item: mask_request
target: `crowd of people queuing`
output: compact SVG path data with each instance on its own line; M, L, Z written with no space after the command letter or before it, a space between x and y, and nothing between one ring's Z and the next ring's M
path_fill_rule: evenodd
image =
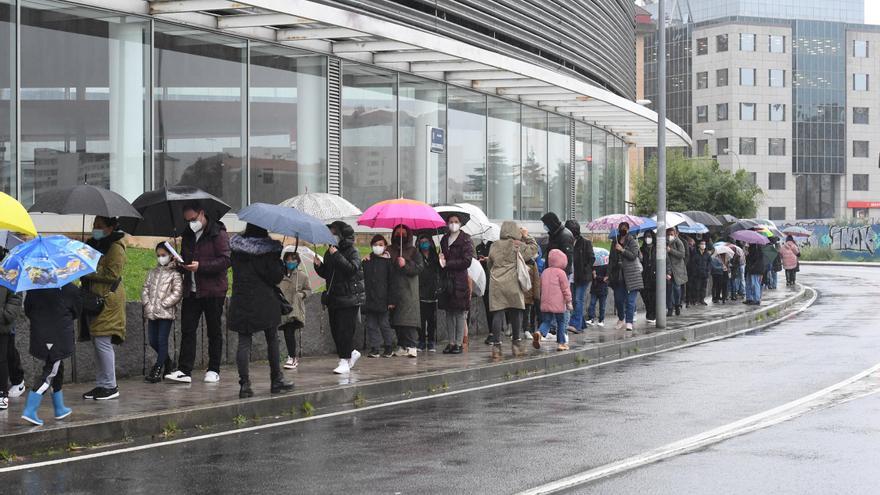
M656 276L667 277L666 316L678 316L684 308L705 305L710 280L712 303L723 304L743 298L745 304L760 305L762 290L777 288L777 272L785 270L787 286L796 284L799 250L792 238L762 246L737 243L733 255L718 252L710 235L682 235L673 228L667 229L667 273L657 274L656 234L651 230L634 236L625 222L617 227L607 258L597 257L591 239L583 235L577 220L562 221L551 211L541 218L545 232L540 243L522 226L510 220L501 224L499 241L476 243L462 228L462 216L452 213L445 216L446 228L437 246L432 233L414 232L405 225L397 225L388 236L373 235L367 256L358 253L353 226L338 220L328 226L337 242L314 260L314 270L327 284L320 294L339 361L332 373L348 375L362 357L353 340L359 318L366 328L366 358L416 357L437 351L438 311L447 330L443 354L460 355L466 348L472 305L482 299L490 331L486 340L494 360L503 357L502 341L509 335L512 356L524 356L528 339L536 349L554 333L557 351L568 350L568 333L578 334L593 326L605 327L607 294L613 293L617 330L633 331L638 296L642 297L649 325L656 321ZM203 381L219 383L222 345L221 319L228 290L228 268L234 273L226 325L238 335L236 355L241 399L254 396L249 369L254 334L263 334L267 343L271 394L292 390L282 371L299 367L297 333L309 324L304 301L314 293L298 249L273 240L265 229L248 223L242 233L230 237L223 224L194 202L183 207L182 214L188 226L182 237L180 255L165 241L155 246L156 264L147 275L141 298L150 346L156 354L145 381L191 383L195 364L197 327L205 316L209 357ZM63 399L64 359L73 354L76 340L92 340L96 365L95 387L81 397L94 401L118 398L114 346L125 341L125 295L121 283L126 258L122 232L114 218L96 217L88 244L102 253L96 272L84 278L81 288L71 283L60 289L30 290L23 297L0 286L0 410L26 391L24 373L14 339L16 324L25 317L30 320L30 354L45 364L31 386L22 418L33 424L43 424L37 412L44 395L51 390L55 420L71 414ZM169 337L177 317L181 319L181 344L176 360L169 349ZM485 288L478 295L469 270L478 261L486 276ZM279 332L286 343L287 357L282 360Z

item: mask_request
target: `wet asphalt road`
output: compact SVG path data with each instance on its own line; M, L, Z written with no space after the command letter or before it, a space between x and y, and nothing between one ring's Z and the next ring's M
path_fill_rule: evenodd
M819 290L820 298L811 309L767 331L622 363L497 388L231 436L0 475L4 493L399 493L512 493L628 457L786 403L847 378L880 362L880 315L875 304L880 298L880 269L808 267L800 274L803 282ZM880 398L872 396L820 411L683 456L638 469L576 489L575 493L876 493L880 447Z

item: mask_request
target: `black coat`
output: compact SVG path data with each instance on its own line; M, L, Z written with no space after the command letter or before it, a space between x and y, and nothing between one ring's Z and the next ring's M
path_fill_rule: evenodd
M440 282L440 270L439 257L434 246L432 246L427 257L419 248L419 253L422 257L424 267L419 276L419 295L420 301L431 302L438 301Z
M79 317L81 308L80 297L80 289L72 284L68 284L59 289L38 289L27 291L24 303L25 313L30 321L30 344L29 351L31 355L40 360L54 361L64 359L72 355L74 351L75 343L74 323Z
M0 335L7 335L14 331L14 327L17 321L23 316L22 299L21 295L13 292L5 287L0 286Z
M590 283L592 278L593 265L595 261L595 255L591 241L581 236L580 227L576 221L570 220L566 222L565 226L572 234L574 238L572 269L574 277L574 283L577 285L584 285Z
M656 291L656 243L649 245L643 242L643 243L640 249L642 257L643 270L642 275L645 286L643 291L654 292Z
M475 250L470 236L463 232L459 232L458 238L449 246L449 234L444 235L440 242L441 250L446 260L446 267L441 270L441 286L443 290L438 301L439 309L469 311L471 297L467 271L470 266L474 256ZM476 252L483 256L487 256L492 243L478 245ZM482 262L484 270L488 275L488 266ZM487 288L486 293L488 293L488 277L487 275Z
M550 251L554 249L561 250L567 257L568 261L565 272L571 275L574 255L575 238L571 231L563 225L555 214L551 212L544 215L541 219L544 224L548 228L549 236L546 248L543 253L545 261L547 261ZM546 262L545 266L550 264Z
M316 273L327 281L326 298L328 309L354 307L363 305L365 301L365 290L360 256L354 245L354 229L343 221L337 221L331 224L339 235L340 241L334 254L326 253L322 264L316 268Z
M281 304L276 288L286 274L281 259L282 244L268 237L247 237L236 235L229 240L232 253L233 287L229 305L228 328L238 333L251 334L280 326L281 321Z
M366 290L365 299L362 310L369 313L383 313L388 311L392 266L392 260L388 257L377 256L371 253L367 260L363 261L363 273Z
M697 247L691 254L688 264L688 276L691 277L703 279L707 279L711 272L711 254L708 250L704 250L702 255Z
M755 244L749 246L749 250L746 259L746 275L765 275L766 269L763 253L761 247Z

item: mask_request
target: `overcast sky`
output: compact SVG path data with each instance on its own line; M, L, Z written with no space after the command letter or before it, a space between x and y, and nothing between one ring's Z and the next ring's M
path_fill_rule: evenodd
M880 0L867 0L865 10L865 19L866 23L871 24L880 24Z

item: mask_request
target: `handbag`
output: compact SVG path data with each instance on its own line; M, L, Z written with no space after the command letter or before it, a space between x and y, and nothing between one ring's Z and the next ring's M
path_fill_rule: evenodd
M103 295L99 295L94 293L89 290L82 290L80 294L82 311L83 313L93 317L99 315L103 310L106 303L106 299L109 295L117 290L121 282L121 278L118 278L111 286L108 292Z
M281 313L282 315L286 315L290 314L293 310L293 306L285 297L283 293L279 287L275 286L275 293L279 300Z
M329 306L330 294L333 285L333 281L335 278L335 270L328 285L326 290L321 294L320 299L321 304L325 308Z
M529 269L524 260L521 253L518 250L516 254L517 258L516 266L517 270L517 276L520 287L523 292L527 292L531 290L532 286L532 283Z

